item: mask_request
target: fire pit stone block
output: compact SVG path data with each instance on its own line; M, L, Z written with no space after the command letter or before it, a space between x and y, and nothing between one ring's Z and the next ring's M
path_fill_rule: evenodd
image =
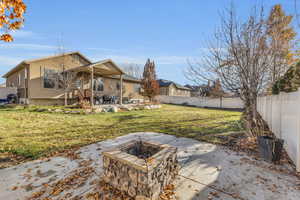
M124 144L112 150L103 152L103 167L104 171L103 180L115 188L126 193L131 197L137 200L157 200L165 187L170 184L177 174L179 167L177 159L177 149L168 145L151 142L147 142L134 140Z

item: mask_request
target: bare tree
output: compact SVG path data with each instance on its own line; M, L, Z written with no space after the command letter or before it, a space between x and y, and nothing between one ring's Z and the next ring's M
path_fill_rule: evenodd
M129 63L131 64L126 64L122 66L124 67L122 67L126 74L130 75L136 78L141 79L143 75L143 71L141 66L137 64Z
M63 42L62 37L61 37L58 42L57 54L61 55L61 59L59 59L59 67L57 79L58 79L58 89L63 89L64 91L64 105L67 106L68 104L68 94L73 87L75 83L74 82L76 78L77 74L67 69L66 62L66 50Z
M260 134L264 124L256 108L258 95L270 81L270 74L271 64L274 58L274 51L267 42L267 33L263 8L258 9L254 8L252 13L244 22L240 22L237 17L233 6L226 10L221 22L220 28L216 32L212 41L208 43L209 48L208 55L204 56L202 61L195 64L190 64L187 70L186 75L188 79L197 82L211 80L215 80L219 78L225 90L232 92L240 96L244 103L245 107L245 124L250 136L256 136Z

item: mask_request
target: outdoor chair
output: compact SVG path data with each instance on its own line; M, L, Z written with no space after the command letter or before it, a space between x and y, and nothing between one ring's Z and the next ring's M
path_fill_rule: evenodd
M103 97L99 96L95 96L94 98L96 106L97 105L104 103L103 102Z
M116 104L117 102L117 97L115 96L111 96L111 102L112 104Z
M103 104L110 104L111 102L111 96L105 95L101 98L103 99Z

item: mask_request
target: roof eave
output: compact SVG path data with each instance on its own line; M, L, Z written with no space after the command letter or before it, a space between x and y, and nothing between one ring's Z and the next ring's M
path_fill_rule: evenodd
M98 64L102 64L110 62L120 73L121 74L125 74L125 72L114 62L110 59L106 59L101 61L93 63L88 67L91 67Z
M15 71L17 71L18 67L23 64L30 64L34 62L38 62L38 61L50 59L64 55L68 55L77 54L79 55L87 61L90 63L88 64L92 64L92 62L86 57L78 51L73 51L75 52L71 52L63 54L51 56L40 58L29 60L25 60L23 61L13 68L8 72L2 76L2 78L6 78L12 73Z
M62 56L70 55L74 54L78 54L79 55L87 61L90 63L88 64L92 64L92 62L86 57L78 51L73 51L75 52L62 53L62 54L50 56L39 58L29 60L25 60L26 63L31 63L40 61L54 58Z
M18 64L18 65L14 67L9 71L2 76L2 78L6 78L16 71L18 71L21 65L22 66L24 64L29 64L25 61L22 61L22 62Z

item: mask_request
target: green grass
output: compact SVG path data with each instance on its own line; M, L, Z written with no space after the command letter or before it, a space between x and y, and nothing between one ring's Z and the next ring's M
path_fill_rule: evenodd
M38 112L34 112L30 109L4 108L0 109L0 152L8 152L27 157L34 158L47 155L51 152L64 150L70 148L84 145L130 133L143 131L152 132L159 132L179 136L188 137L215 143L223 143L223 137L217 137L236 131L240 131L240 112L215 110L171 105L163 105L162 109L154 110L145 110L114 113L105 113L86 115Z

